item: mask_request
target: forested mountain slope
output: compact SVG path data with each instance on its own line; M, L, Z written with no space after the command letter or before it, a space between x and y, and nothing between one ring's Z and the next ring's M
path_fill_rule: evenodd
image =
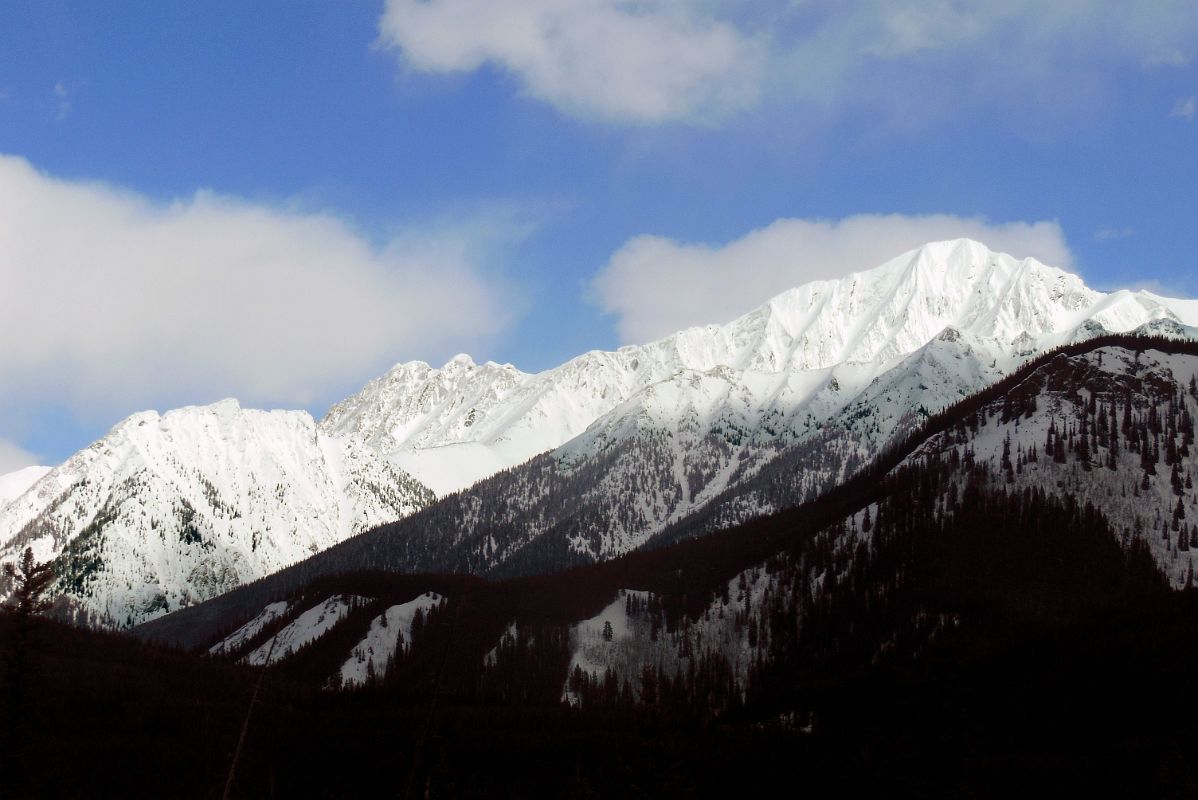
M638 552L568 573L572 579L547 576L512 585L562 587L546 592L564 607L586 606L593 614L610 601L615 590L681 591L688 585L691 610L706 608L697 598L725 594L730 581L748 582L748 571L763 569L766 561L825 537L824 549L853 556L861 546L868 548L886 515L881 502L899 508L915 474L934 476L935 491L928 501L909 510L936 525L958 525L953 521L976 513L965 499L970 492L1000 497L993 502L1038 503L1068 516L1080 513L1089 528L1110 526L1113 542L1152 572L1178 582L1178 549L1164 542L1158 528L1137 527L1117 503L1108 510L1096 494L1086 510L1086 498L1071 481L1055 478L1019 485L1017 477L1041 473L1042 459L1027 461L1032 445L1013 444L1010 482L999 450L992 459L978 455L992 436L991 425L1015 424L1038 444L1047 433L1030 423L1039 408L1047 415L1105 381L1119 388L1124 403L1130 394L1134 409L1129 425L1150 424L1153 397L1165 405L1198 369L1198 343L1126 337L1111 337L1093 342L1072 345L1035 361L998 384L933 417L850 480L802 507L693 539L700 530L681 526L668 532L680 544ZM195 644L317 580L355 571L389 569L389 557L402 533L388 526L350 540L301 564L197 608L190 609L141 628L142 634ZM1183 510L1194 500L1183 485L1195 458L1185 441L1193 397L1171 413L1176 422L1176 461ZM1176 507L1179 496L1173 487L1166 491L1140 490L1137 513L1155 518ZM805 580L822 587L828 576L808 565ZM1164 432L1171 430L1168 413L1159 415ZM1138 468L1133 476L1137 487L1144 483ZM577 596L568 603L560 599L571 590ZM429 587L452 598L443 588Z
M1182 795L1198 774L1180 754L1191 739L1198 664L1196 595L1174 576L1190 551L1166 543L1158 529L1125 524L1121 502L1111 512L1072 475L1107 469L1116 489L1128 472L1140 489L1139 514L1192 502L1183 480L1194 459L1187 438L1195 398L1187 388L1198 358L1194 343L1112 338L1055 352L937 416L851 479L814 502L730 529L551 575L493 582L470 576L349 572L313 578L297 570L274 578L139 628L141 635L221 650L227 659L248 661L268 643L354 596L360 598L306 646L273 661L273 680L320 686L355 707L419 707L434 676L443 704L503 716L510 736L533 735L497 709L569 709L573 720L603 719L620 729L661 719L718 737L728 753L741 753L735 737L755 731L766 741L785 741L787 777L816 792L888 791L901 797L970 791L987 797L1044 790ZM463 729L445 721L442 730L457 775L474 775L462 761ZM1119 446L1111 469L1110 404L1118 402ZM346 667L370 657L366 681L345 681ZM1093 427L1106 409L1108 444L1095 447ZM381 646L382 620L389 614L402 628ZM262 618L270 603L281 604L281 615ZM1160 446L1155 478L1147 466ZM1009 433L1011 466L1002 459Z

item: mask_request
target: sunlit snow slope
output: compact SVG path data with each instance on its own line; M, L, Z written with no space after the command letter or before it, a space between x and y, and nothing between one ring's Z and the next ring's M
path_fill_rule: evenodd
M439 369L418 361L397 366L315 422L305 413L245 411L234 402L133 416L0 509L0 559L12 559L25 545L58 562L61 589L87 617L115 626L136 622L217 594L316 553L377 525L403 520L380 562L391 568L529 572L618 555L706 516L690 533L730 524L800 502L836 484L925 416L993 382L1042 349L1108 332L1135 331L1193 337L1198 303L1124 291L1107 294L1088 289L1079 277L1036 262L994 253L974 241L959 240L926 245L869 271L793 288L728 324L692 328L650 344L590 352L538 375L460 355ZM436 495L466 490L407 520L433 501Z
M0 531L5 533L0 561L11 561L28 545L40 561L56 558L60 589L75 601L84 618L110 625L130 624L208 598L314 554L362 530L405 516L433 501L431 492L359 443L322 434L311 417L303 412L245 410L231 399L211 406L135 414L119 424L106 436L45 475L18 498L0 510Z
M29 466L0 476L0 508L17 498L45 475L52 468L43 466Z
M1111 331L1193 336L1191 305L1142 293L1105 294L1088 289L1077 276L1041 264L991 252L974 241L930 244L870 271L798 287L728 325L693 328L649 345L589 353L550 371L530 376L492 364L476 366L461 356L441 370L404 364L337 407L321 423L327 430L362 436L393 458L417 457L428 449L481 448L493 456L522 445L521 457L560 441L559 447L517 469L504 472L398 527L387 565L400 569L449 569L508 574L540 571L625 553L703 512L702 530L725 526L800 502L836 484L928 415L995 381L1041 350Z
M844 406L873 380L950 328L977 351L977 361L998 375L1036 350L1102 331L1127 331L1158 320L1198 324L1196 304L1139 292L1100 293L1087 288L1079 277L1039 263L994 253L975 241L959 240L926 245L872 270L791 289L730 324L691 328L647 345L625 347L613 352L592 351L537 375L490 362L479 365L462 354L439 369L422 362L402 363L329 411L320 424L328 433L359 436L443 495L568 442L600 420L607 431L638 416L668 424L689 410L689 385L707 383L702 392L741 394L727 404L734 408L781 408L792 410L810 400L816 419ZM828 396L826 389L835 381L840 393ZM711 405L710 400L698 396L696 405Z

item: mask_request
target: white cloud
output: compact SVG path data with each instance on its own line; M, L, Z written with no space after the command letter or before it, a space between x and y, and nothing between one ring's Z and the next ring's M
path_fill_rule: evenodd
M380 42L396 49L405 66L426 73L464 73L492 65L512 75L524 93L572 115L622 122L708 121L754 105L763 98L770 102L799 102L806 112L860 110L873 118L898 118L906 124L931 124L938 114L960 113L960 108L1017 107L1030 113L1024 125L1053 114L1069 120L1079 108L1101 107L1117 73L1184 65L1198 46L1198 19L1189 0L1168 0L1132 6L1120 0L852 0L834 3L762 3L743 0L388 0L380 24Z
M1087 125L1093 116L1116 107L1120 92L1128 92L1128 76L1150 76L1156 71L1185 64L1198 47L1198 19L1189 0L1169 0L1132 6L1118 0L1057 0L1051 4L1029 0L861 0L836 4L828 13L816 14L808 4L792 4L792 23L781 25L770 54L769 84L762 93L831 114L856 113L871 125L921 130L952 120L996 122L1032 136L1064 126Z
M712 117L753 104L757 90L761 47L753 37L702 12L698 3L667 0L497 0L388 0L380 25L381 42L399 49L404 63L416 70L433 73L469 72L489 64L512 74L526 93L575 115L619 121L650 123L682 118Z
M1170 116L1174 118L1180 118L1188 121L1192 121L1198 111L1198 96L1191 96L1187 98L1179 98L1175 103L1171 111Z
M35 456L16 444L0 437L0 476L39 463ZM0 505L4 500L0 498Z
M783 219L720 246L679 242L658 236L641 235L623 244L593 281L593 293L602 310L615 315L619 335L623 343L647 342L688 326L729 321L785 290L813 280L833 278L877 266L926 242L963 237L979 240L995 250L1021 257L1030 256L1057 267L1070 267L1072 257L1059 224L1052 222L991 224L982 219L947 216L862 215L835 221Z
M231 395L253 404L306 405L330 400L401 357L450 353L495 334L509 322L510 306L503 287L480 272L479 236L484 250L499 235L491 223L402 237L376 247L337 216L266 207L207 192L162 204L110 186L54 179L38 172L20 157L0 157L0 405L7 409L51 403L108 414L184 402L204 402Z

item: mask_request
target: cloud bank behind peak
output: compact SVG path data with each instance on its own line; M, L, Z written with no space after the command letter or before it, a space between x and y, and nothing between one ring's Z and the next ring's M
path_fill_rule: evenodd
M1049 265L1069 268L1074 261L1060 225L1053 221L992 223L983 219L941 215L911 216L894 214L853 216L838 220L781 219L731 242L717 245L676 241L662 236L642 235L631 239L618 249L592 281L592 297L602 310L614 316L621 343L644 343L690 326L729 321L778 293L813 280L828 279L871 268L927 242L965 237L981 241L992 249L1019 257L1033 257Z
M328 392L364 378L403 355L463 349L501 330L512 320L507 288L484 272L470 226L374 244L337 215L277 208L203 191L171 202L160 202L105 184L62 180L42 174L20 157L0 156L0 404L6 409L52 403L80 411L122 413L152 405L208 401L231 395L254 404L306 405L331 399Z

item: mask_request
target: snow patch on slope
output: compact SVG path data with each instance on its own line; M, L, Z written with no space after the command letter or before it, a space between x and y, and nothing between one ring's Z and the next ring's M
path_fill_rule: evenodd
M634 695L640 698L644 688L642 684L645 667L653 668L659 678L684 673L705 656L718 654L727 660L739 685L743 685L755 660L764 659L769 652L767 631L752 619L760 610L767 593L780 591L777 581L761 566L743 572L729 582L723 595L713 598L708 608L696 618L683 617L672 630L661 617L655 617L651 592L621 590L614 601L595 616L572 626L570 631L571 661L562 700L576 706L581 699L573 684L580 673L593 683L601 684L610 670L620 687L627 682Z
M439 497L444 497L480 481L522 460L520 454L513 454L501 445L488 445L476 442L463 442L418 449L393 451L386 455L390 462L428 487Z
M286 614L290 606L286 600L274 603L268 604L256 617L239 628L223 640L212 646L208 652L212 654L223 654L235 652L260 632L270 623Z
M401 646L406 652L411 646L413 620L418 612L426 614L445 600L442 596L434 592L428 592L411 601L390 607L382 614L372 620L368 633L355 647L340 669L339 675L342 686L350 687L364 685L372 675L381 677Z
M354 595L335 595L302 613L292 622L245 657L243 661L249 665L260 666L286 658L305 645L321 637L344 619L353 608L367 602L367 598Z

